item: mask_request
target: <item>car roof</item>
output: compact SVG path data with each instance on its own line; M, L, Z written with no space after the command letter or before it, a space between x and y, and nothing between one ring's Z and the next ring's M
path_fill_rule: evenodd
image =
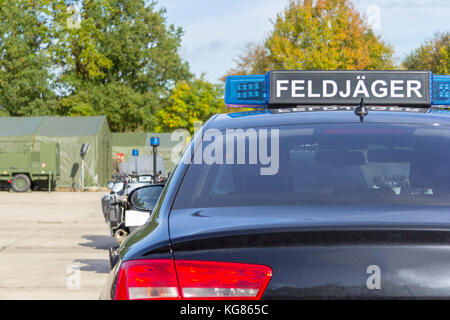
M216 115L211 121L209 128L215 128L221 130L231 128L240 128L263 127L280 126L298 124L314 124L337 123L360 123L359 117L348 107L335 107L339 110L329 111L330 107L303 107L276 109L265 109ZM450 125L450 109L426 108L374 107L369 109L368 115L364 117L364 123L384 123L399 124L442 125L446 126Z

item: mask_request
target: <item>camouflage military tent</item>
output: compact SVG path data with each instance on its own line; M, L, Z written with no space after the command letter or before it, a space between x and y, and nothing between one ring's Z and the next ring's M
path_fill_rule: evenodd
M112 165L111 154L111 134L106 117L101 116L97 117L0 117L0 148L3 150L29 145L34 151L39 142L60 143L60 177L55 186L62 188L77 188L80 182L81 161L80 150L83 143L90 143L90 149L85 159L85 186L92 187L105 186L111 178Z

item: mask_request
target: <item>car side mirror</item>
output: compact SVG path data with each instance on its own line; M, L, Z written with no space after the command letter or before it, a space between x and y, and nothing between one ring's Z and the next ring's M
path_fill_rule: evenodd
M136 189L131 192L128 197L128 201L130 208L134 210L141 211L152 212L161 194L164 187L163 185L147 185L149 186L144 186Z

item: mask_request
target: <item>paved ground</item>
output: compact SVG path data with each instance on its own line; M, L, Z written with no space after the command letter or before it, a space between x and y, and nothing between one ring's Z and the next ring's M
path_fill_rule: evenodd
M102 193L92 192L83 193L57 192L53 193L39 192L20 194L0 192L0 299L97 299L106 279L109 270L108 249L115 242L110 236L101 211L100 202Z

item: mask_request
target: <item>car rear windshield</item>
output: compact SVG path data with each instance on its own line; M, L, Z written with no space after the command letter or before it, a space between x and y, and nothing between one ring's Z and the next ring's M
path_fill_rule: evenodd
M450 202L450 128L434 125L361 124L328 124L288 126L273 128L242 129L234 134L242 139L240 146L227 131L216 131L202 142L202 148L196 148L195 163L190 164L174 203L174 209L241 206L284 205L377 205L448 206ZM241 155L244 146L245 154ZM264 156L266 148L269 152ZM267 162L268 156L272 162Z

